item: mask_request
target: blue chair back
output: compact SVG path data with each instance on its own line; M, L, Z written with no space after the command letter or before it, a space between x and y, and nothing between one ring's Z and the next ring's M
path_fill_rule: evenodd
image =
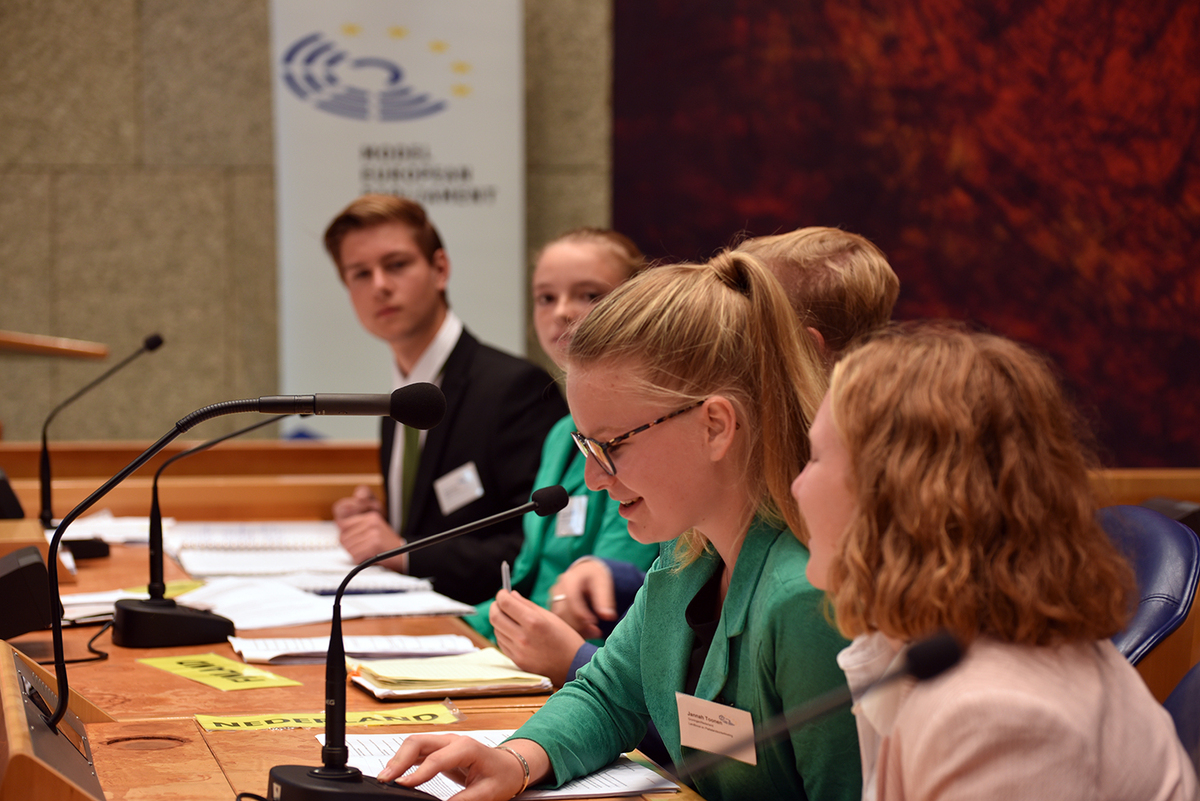
M1164 705L1172 717L1179 737L1194 766L1200 773L1200 664L1192 667L1166 699Z
M1190 611L1200 577L1200 538L1187 526L1160 513L1140 506L1120 505L1100 509L1098 519L1105 531L1130 561L1135 571L1139 600L1133 617L1125 629L1111 639L1119 650L1134 666L1184 621Z

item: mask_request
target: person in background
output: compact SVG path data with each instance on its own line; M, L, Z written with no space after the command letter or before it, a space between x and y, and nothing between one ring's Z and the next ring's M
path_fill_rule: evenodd
M813 226L787 233L744 240L736 249L757 256L780 281L799 322L814 339L828 368L851 343L887 324L899 293L899 280L882 251L865 237L836 228ZM592 638L623 614L644 578L644 571L628 561L598 556L581 558L562 574L550 594L561 599L552 608L579 636L569 664L567 679L591 658L597 646L582 640ZM553 656L553 650L567 644L565 636L543 642L537 657L527 656L530 662L557 663L565 658Z
M330 223L323 239L362 326L391 347L395 388L421 381L439 384L448 404L442 423L426 433L398 425L389 417L382 420L380 461L387 501L376 498L365 485L335 504L333 509L342 545L356 561L528 502L544 438L567 409L550 376L538 366L478 342L449 307L446 291L451 265L438 233L418 202L392 195L368 194L356 199ZM490 527L383 563L393 569L433 580L434 590L466 603L477 603L492 595L501 583L501 562L515 558L522 540L520 519Z
M827 592L839 629L854 642L838 657L853 690L863 763L865 798L952 801L956 799L1107 800L1196 799L1196 777L1168 714L1108 638L1122 628L1129 614L1133 572L1098 524L1088 469L1093 463L1080 438L1081 427L1046 361L1008 340L947 325L908 325L886 332L840 360L811 430L811 455L791 489L809 530L808 578ZM924 683L891 683L863 695L862 688L886 671L910 642L947 629L968 649L956 668Z
M782 234L747 239L735 248L759 258L775 275L783 287L800 323L815 339L829 366L856 340L888 324L899 293L899 280L882 251L863 236L832 227L811 226Z
M612 291L578 324L568 350L566 388L579 446L588 453L585 475L589 488L606 490L616 502L634 540L665 544L630 610L592 659L499 749L454 734L409 737L378 777L386 782L419 765L399 782L412 787L443 771L467 783L458 800L507 799L542 781L556 786L606 765L639 742L652 720L675 762L692 750L698 718L729 719L733 737L846 682L833 656L845 643L824 616L821 594L804 578L808 552L784 521L800 524L788 487L807 454L807 424L827 379L812 341L801 336L780 285L754 257L726 252L706 263L654 267ZM853 717L844 709L755 748L754 765L733 758L695 779L697 791L710 801L747 798L856 799L862 793Z
M481 634L495 638L502 651L524 670L548 676L556 685L563 685L571 657L583 641L577 633L547 609L553 604L549 589L561 572L584 554L621 560L644 572L658 554L657 544L641 544L628 536L626 523L618 513L618 504L602 491L588 490L584 477L586 459L570 436L576 425L568 414L553 427L545 440L535 486L562 485L570 495L569 505L556 516L540 517L530 512L524 519L524 542L512 569L512 593L495 629L489 619L492 599L477 605L477 613L465 619ZM647 266L638 247L625 236L607 229L581 228L567 232L544 246L536 259L533 277L534 326L541 348L563 370L572 327L603 297Z

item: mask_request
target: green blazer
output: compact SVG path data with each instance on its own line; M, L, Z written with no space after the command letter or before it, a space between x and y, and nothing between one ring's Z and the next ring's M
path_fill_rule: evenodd
M512 566L511 576L513 588L542 607L549 608L550 589L560 574L581 556L590 555L630 562L645 571L658 555L659 546L641 544L629 537L625 520L618 514L619 506L605 491L588 491L584 478L585 459L569 435L576 426L569 415L559 420L549 432L543 444L540 465L534 483L535 488L561 484L575 503L580 496L586 498L586 514L582 533L576 536L558 536L557 531L557 516L540 517L531 512L523 517L524 540L521 549ZM478 632L490 638L495 635L487 614L494 599L489 599L476 605L476 614L465 618Z
M679 569L672 549L665 546L629 612L593 659L513 736L536 741L549 755L557 785L595 770L638 744L652 719L674 761L682 758L675 691L683 691L693 634L684 617L686 607L720 563L711 549L693 564ZM847 643L824 617L823 594L808 583L805 572L809 551L789 532L756 521L748 532L736 564L715 637L699 678L696 695L750 712L756 728L777 715L846 682L835 657ZM757 748L757 767L730 760L696 779L696 788L707 800L763 798L855 800L861 798L861 770L855 723L849 709L844 709L791 733L790 738Z

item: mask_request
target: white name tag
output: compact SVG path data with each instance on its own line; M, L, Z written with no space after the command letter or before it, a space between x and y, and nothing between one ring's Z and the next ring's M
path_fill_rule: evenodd
M472 460L446 474L434 482L434 489L442 515L447 516L484 495L484 490L476 466Z
M751 765L756 765L756 750L753 742L754 730L752 715L748 712L692 696L676 691L681 745L712 753L724 755Z
M568 505L557 514L555 531L556 537L579 537L585 532L588 496L581 495L573 496L569 499Z

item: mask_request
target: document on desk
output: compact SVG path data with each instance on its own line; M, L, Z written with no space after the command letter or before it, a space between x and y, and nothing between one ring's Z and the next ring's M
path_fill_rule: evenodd
M244 577L268 577L285 582L299 589L316 594L332 595L355 564L343 550L333 551L287 551L223 550L183 551L177 559L188 575L205 578L237 576ZM399 573L379 566L371 566L356 575L347 589L347 594L422 591L432 590L430 581Z
M399 657L440 656L467 653L478 649L465 635L415 635L347 636L343 638L345 654L349 657L360 659L382 659ZM251 639L233 636L228 640L247 663L294 664L321 663L325 661L329 643L329 637Z
M110 544L143 544L149 541L149 517L114 516L110 510L104 509L88 515L78 518L64 535L64 540L98 538ZM165 518L163 522L164 528L170 527L175 522L170 518Z
M178 596L178 603L211 611L231 619L238 630L328 622L332 619L332 601L330 597L303 591L277 578L218 577L210 579L203 587ZM433 591L356 595L342 598L342 619L381 616L420 615L452 615L459 616L473 612L474 608L434 592Z
M214 612L232 620L238 630L328 622L332 619L332 602L330 598L309 593L274 579L256 578L219 577L211 579L202 587L179 596L176 600L181 604ZM344 619L362 616L343 610Z
M330 521L267 521L263 522L179 522L164 530L164 548L173 556L184 550L265 550L275 551L314 550L326 550L338 547L339 542L336 524Z
M136 592L128 590L113 590L99 592L64 594L60 595L63 611L63 622L67 624L84 624L102 622L113 619L115 601L122 599L148 599L148 592Z
M456 656L377 660L347 659L353 681L380 699L421 697L432 695L462 696L530 692L547 692L553 687L547 677L520 670L509 658L492 646Z
M677 792L680 788L676 783L623 755L617 761L596 772L572 781L555 790L528 790L515 798L522 799L554 799L587 798L640 795L646 793ZM349 752L349 764L366 774L375 777L409 735L401 734L348 734L345 739ZM462 786L444 776L439 776L418 788L444 801L462 790ZM490 747L498 745L513 734L513 730L477 730L460 732ZM324 746L324 735L320 733L317 738Z
M164 533L164 548L191 575L197 577L235 576L275 576L305 591L321 594L333 594L344 577L356 564L339 543L336 525L327 521L306 522L214 523L178 523ZM429 580L402 574L376 566L367 569L355 577L347 593L426 591L433 589Z
M79 625L109 621L113 618L115 601L122 599L148 599L148 587L144 586L97 592L59 594L63 609L63 622L68 625L73 624ZM202 582L187 580L174 580L166 582L165 598L173 598L201 586Z

